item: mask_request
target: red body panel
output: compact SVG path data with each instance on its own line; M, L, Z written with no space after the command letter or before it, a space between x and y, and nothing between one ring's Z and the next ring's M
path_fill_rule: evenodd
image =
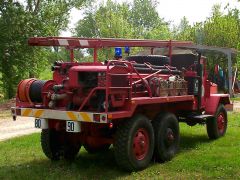
M194 107L193 104L194 98L192 95L188 95L186 96L180 96L162 97L151 97L153 98L145 97L140 97L132 98L131 102L130 102L125 106L125 110L117 112L109 112L109 114L112 118L113 119L117 119L129 117L132 117L133 115L136 111L137 107L139 107L145 105L152 105L152 107L150 106L148 106L154 110L154 106L159 106L163 104L174 106L171 108L175 109L174 104L171 103L181 103L182 105L182 109L184 109L186 107L185 111L186 110L192 111Z
M230 95L228 94L211 94L209 98L206 99L206 105L205 110L207 114L211 114L214 115L216 111L218 106L220 103L224 105L229 104L231 104L230 99Z

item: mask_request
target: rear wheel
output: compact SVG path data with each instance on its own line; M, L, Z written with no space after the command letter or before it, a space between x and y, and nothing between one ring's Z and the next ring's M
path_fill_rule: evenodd
M114 150L115 158L118 164L118 165L127 170L131 171L140 170L146 168L149 164L151 160L153 154L154 144L154 135L152 126L149 120L144 116L140 115L136 115L131 119L127 120L122 124L119 126L116 134L114 146Z
M79 142L78 143L74 137L75 134L70 133L66 133L65 136L66 137L64 143L64 148L63 146L64 152L64 156L63 154L64 159L69 160L70 160L70 161L75 159L78 154L81 147L81 144Z
M56 131L52 129L43 129L41 133L41 143L42 149L44 153L49 159L54 160L59 160L61 155L61 146L59 138L57 131Z
M176 116L170 113L165 113L157 116L155 120L153 121L153 125L155 137L155 142L154 157L156 161L163 162L171 160L178 150L179 146L180 137L179 134L179 124L177 119Z
M211 139L216 139L221 137L225 135L227 128L228 121L227 117L227 113L226 109L225 109L223 104L220 104L217 109L216 114L215 112L214 118L208 119L207 122L207 129L208 137Z
M43 129L41 133L41 143L42 149L44 153L49 159L54 160L58 160L62 157L63 157L67 160L71 160L75 158L79 151L81 146L80 143L75 143L70 140L69 136L66 136L63 132L57 131L54 129Z

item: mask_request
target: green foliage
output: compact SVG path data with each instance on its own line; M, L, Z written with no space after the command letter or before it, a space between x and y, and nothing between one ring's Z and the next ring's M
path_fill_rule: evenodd
M175 27L173 32L176 39L181 40L189 40L193 41L197 44L210 45L208 46L226 47L231 48L240 49L240 13L238 9L228 9L228 7L225 7L225 11L228 13L222 13L220 4L213 6L211 16L207 18L204 22L197 23L191 26L185 17L182 20L179 25L180 26ZM219 64L225 69L227 66L227 59L226 55L214 52L211 52L206 54L209 60L208 62L208 66L213 68L214 64ZM238 55L236 59L232 62L239 67L240 56Z
M189 22L185 16L181 19L181 20L179 25L174 27L173 32L174 37L175 35L175 39L184 40L192 40L192 28L190 24L189 23Z
M8 0L4 0L0 2L0 36L1 40L0 47L0 68L2 87L6 98L10 98L14 96L17 84L21 79L31 77L37 77L39 74L49 63L47 59L51 57L52 53L51 49L44 49L29 47L27 45L27 38L34 36L58 36L60 31L61 30L67 27L70 9L75 6L80 7L87 0L64 0L60 1L44 0L26 0L24 5L18 1Z
M170 31L167 23L162 20L159 16L156 9L156 1L146 0L134 0L133 3L117 3L111 0L109 0L105 3L101 3L99 7L95 9L91 7L92 8L87 8L84 12L84 18L78 22L74 32L76 36L81 37L94 37L117 38L125 38L154 39L170 39ZM113 57L113 50L106 49L99 53L99 59L106 59L108 55L109 57ZM90 51L91 55L93 53Z
M240 24L238 24L238 19L235 15L231 14L231 10L227 15L222 14L220 10L220 6L214 6L212 16L205 21L203 29L204 29L204 44L209 45L224 47L234 48L238 48L237 47L239 40Z
M117 3L109 0L105 3L101 3L99 7L95 9L91 7L86 9L84 12L84 18L78 22L75 31L75 35L81 37L97 37L120 38L149 38L158 37L162 39L166 39L170 37L170 32L167 23L162 20L159 16L156 9L156 2L147 0L134 0L133 3Z

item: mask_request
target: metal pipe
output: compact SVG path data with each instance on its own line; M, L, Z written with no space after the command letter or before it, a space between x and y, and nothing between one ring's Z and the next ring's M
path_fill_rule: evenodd
M96 48L94 48L94 63L98 62L97 61L97 57L98 59L97 54L98 49Z
M171 67L172 63L172 40L170 40L169 43L169 64Z
M52 94L51 97L52 100L55 101L61 100L66 98L67 96L67 94Z
M201 53L199 53L198 58L197 70L197 74L199 78L198 81L199 81L198 84L198 98L197 96L198 102L198 107L197 107L200 112L202 101L202 77L203 73L202 72L201 57Z
M232 63L231 56L231 52L230 50L227 54L228 60L228 73L229 87L229 93L231 97L233 97L232 84Z
M70 49L70 61L73 62L74 62L74 49Z

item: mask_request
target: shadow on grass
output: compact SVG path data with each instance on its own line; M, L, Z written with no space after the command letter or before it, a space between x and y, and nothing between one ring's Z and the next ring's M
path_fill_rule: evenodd
M107 152L99 154L89 154L82 149L76 160L72 162L67 162L63 160L56 162L52 162L46 158L41 158L27 162L18 164L13 166L5 165L7 166L0 167L0 179L2 175L3 179L7 175L11 179L20 179L24 178L37 179L95 179L108 179L125 178L123 177L129 178L130 173L125 172L118 167L114 159L113 147ZM178 153L186 153L190 150L195 149L198 144L207 143L211 142L206 136L202 135L185 135L181 135L180 152ZM152 165L154 166L158 164L158 163Z
M182 134L180 137L180 150L185 150L183 151L188 150L194 149L200 144L205 144L213 142L210 140L209 139L206 135L190 135Z
M8 165L0 167L0 179L8 177L8 179L20 179L24 178L37 179L112 179L124 177L129 175L131 173L125 172L118 167L114 159L113 149L112 148L107 152L99 154L89 154L83 150L79 153L77 158L72 162L67 161L63 160L57 161L50 161L45 157L40 159L18 164L19 165L10 166Z

